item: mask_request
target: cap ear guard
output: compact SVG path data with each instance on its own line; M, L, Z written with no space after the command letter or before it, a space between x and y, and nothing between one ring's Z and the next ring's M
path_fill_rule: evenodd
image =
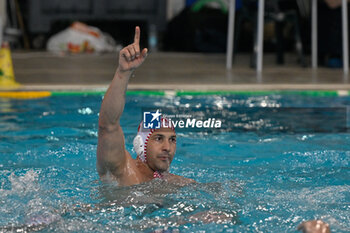
M143 141L141 135L136 135L133 141L134 152L135 151L137 155L137 156L141 156L143 154L144 150L144 146Z

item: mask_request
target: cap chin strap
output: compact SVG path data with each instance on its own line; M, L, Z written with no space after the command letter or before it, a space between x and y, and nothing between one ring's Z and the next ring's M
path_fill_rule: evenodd
M156 170L153 174L153 178L158 178L162 179L164 177L163 174L157 171Z

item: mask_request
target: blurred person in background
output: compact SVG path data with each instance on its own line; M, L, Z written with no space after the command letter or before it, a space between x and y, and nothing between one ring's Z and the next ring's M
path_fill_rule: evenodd
M318 2L318 40L319 61L320 65L325 66L332 68L341 68L343 64L342 63L342 14L341 10L342 0L324 0Z

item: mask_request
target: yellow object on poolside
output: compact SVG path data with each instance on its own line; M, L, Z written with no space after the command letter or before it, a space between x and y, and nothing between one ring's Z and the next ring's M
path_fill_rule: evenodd
M18 87L21 85L15 81L15 80L12 61L11 54L8 43L4 42L0 50L0 88L9 88Z
M42 98L51 96L51 92L45 91L40 91L16 92L1 92L0 90L0 98L7 98L24 99L29 99Z

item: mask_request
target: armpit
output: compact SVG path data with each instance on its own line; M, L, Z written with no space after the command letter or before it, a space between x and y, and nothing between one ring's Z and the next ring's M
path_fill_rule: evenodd
M106 183L117 182L117 180L115 176L109 171L106 172L102 175L100 175L100 179L101 181Z

